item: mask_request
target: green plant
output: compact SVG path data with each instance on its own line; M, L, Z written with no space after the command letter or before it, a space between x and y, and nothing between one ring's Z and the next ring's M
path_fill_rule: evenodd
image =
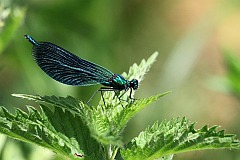
M31 106L27 106L28 113L16 108L14 116L5 107L0 107L0 132L16 139L27 142L37 144L67 157L71 159L105 159L109 160L118 159L125 159L129 160L134 159L162 159L167 160L172 159L174 154L184 152L207 149L229 148L234 149L239 149L240 145L239 140L235 139L235 135L229 134L225 134L223 130L217 131L218 126L209 127L205 126L200 129L194 129L194 124L185 118L174 118L169 121L157 122L150 126L125 146L122 141L122 134L128 122L135 114L148 105L156 101L163 96L169 93L169 92L135 100L129 99L127 93L121 98L126 100L119 101L115 96L113 92L104 92L104 98L106 103L106 107L101 100L98 106L90 106L84 102L75 98L69 96L65 98L53 96L36 96L20 94L14 94L14 96L36 101L40 107L40 111ZM157 57L158 53L154 53L147 61L143 60L139 65L134 64L130 69L128 75L125 73L122 75L128 79L136 78L141 82L143 77Z

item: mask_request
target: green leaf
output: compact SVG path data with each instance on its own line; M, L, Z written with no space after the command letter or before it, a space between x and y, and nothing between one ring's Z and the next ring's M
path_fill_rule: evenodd
M88 107L87 104L81 101L70 96L65 97L49 96L41 96L35 95L37 96L32 95L20 94L12 94L12 96L13 96L26 99L37 102L38 103L43 104L41 103L48 105L49 108L59 107L65 109L66 109L75 114L77 114L80 116L81 116L84 109L84 108Z
M76 158L75 153L84 155L85 159L98 159L102 156L99 155L100 145L91 137L88 129L83 123L80 117L75 115L68 111L57 107L53 111L44 105L41 105L42 111L45 112L40 112L32 107L28 106L28 113L16 108L16 114L14 115L10 113L3 107L0 108L0 132L5 134L15 139L31 143L34 143L47 148L57 153L65 156L71 158Z
M93 137L94 137L99 141L104 144L111 144L116 145L120 147L122 146L122 133L127 124L128 121L138 112L145 107L159 99L161 97L167 94L166 92L165 94L161 94L154 96L146 98L138 99L131 103L123 107L119 105L112 107L107 108L103 108L103 106L99 106L96 108L89 108L89 111L85 112L85 117L86 121L89 126L93 126L95 127L90 127L90 131L91 131Z
M138 137L134 138L127 146L126 148L121 150L121 153L124 159L128 160L135 159L133 160L143 159L150 160L154 159L163 158L166 156L170 156L174 154L183 152L200 150L209 149L227 148L236 149L240 149L240 142L235 139L235 135L228 134L224 134L224 131L217 131L218 126L214 126L210 128L205 126L198 130L194 130L195 123L191 123L185 118L181 119L177 118L170 121L164 121L158 125L157 121L152 127L148 127L145 131L141 132Z
M86 105L85 103L81 101L69 96L65 98L64 97L48 96L36 96L20 94L13 94L14 96L36 101L45 105L49 108L62 108L71 112L81 117L85 123L89 128L91 136L95 138L98 141L106 145L111 144L119 146L122 146L122 137L121 135L129 120L139 111L151 103L155 102L157 100L161 97L169 93L170 92L166 92L166 93L146 98L138 99L133 102L131 102L127 105L123 107L120 103L115 106L107 106L110 108L106 108L100 105L96 107Z
M144 75L150 70L151 65L155 62L158 55L158 52L154 52L146 61L144 58L138 66L135 62L131 67L130 67L128 75L125 73L122 74L125 78L130 79L136 79L140 82L139 83L144 79Z

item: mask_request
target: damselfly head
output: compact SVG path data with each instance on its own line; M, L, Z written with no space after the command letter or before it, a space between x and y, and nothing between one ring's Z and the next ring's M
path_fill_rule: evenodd
M136 79L132 79L130 82L130 88L133 88L135 91L138 87L138 80Z

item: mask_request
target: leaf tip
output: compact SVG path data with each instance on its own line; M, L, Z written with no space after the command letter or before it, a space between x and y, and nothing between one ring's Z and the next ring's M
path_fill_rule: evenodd
M157 57L159 53L160 52L156 51L152 54L153 57Z
M22 98L24 96L22 94L18 94L15 93L11 94L13 97L17 97Z

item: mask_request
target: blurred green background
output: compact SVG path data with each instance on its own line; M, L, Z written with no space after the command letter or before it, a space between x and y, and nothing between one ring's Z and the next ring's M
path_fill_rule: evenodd
M235 133L240 139L240 62L239 58L240 52L240 0L204 0L200 1L184 0L118 0L114 1L108 0L94 0L90 1L82 0L0 0L0 105L12 110L14 106L24 109L24 105L33 104L27 101L11 97L12 93L65 96L70 95L86 101L101 86L81 87L74 87L61 84L48 77L35 63L31 55L31 44L24 39L23 35L27 33L39 41L48 41L58 45L81 57L101 65L116 73L127 72L132 63L140 63L141 59L148 58L155 50L160 53L158 59L146 76L135 96L137 98L145 97L171 90L173 93L168 95L144 110L131 120L124 134L124 142L128 142L142 130L157 120L170 119L174 117L181 117L185 116L192 121L196 121L198 128L206 124L219 125L229 133ZM60 157L56 157L51 152L36 146L22 143L0 135L0 158L5 160L12 159L20 160L25 159L43 160L50 159L65 159ZM228 150L211 150L186 153L174 156L176 160L190 159L201 160L217 159L222 160L240 160L240 151ZM93 99L96 103L101 97L97 96Z

